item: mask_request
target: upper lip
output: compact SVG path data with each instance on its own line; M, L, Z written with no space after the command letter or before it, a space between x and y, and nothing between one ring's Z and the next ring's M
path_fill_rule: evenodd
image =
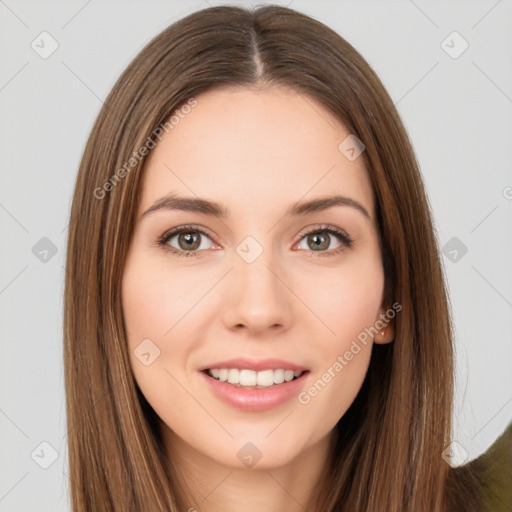
M245 358L239 358L235 359L232 359L211 363L200 368L200 371L204 371L210 369L221 369L225 368L230 369L230 368L237 369L249 369L255 371L261 371L269 369L275 370L280 369L298 371L307 371L307 368L301 365L292 362L274 358L270 359L263 359L257 360Z

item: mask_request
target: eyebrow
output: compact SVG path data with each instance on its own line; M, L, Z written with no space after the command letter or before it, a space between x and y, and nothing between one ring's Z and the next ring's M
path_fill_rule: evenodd
M157 211L176 210L186 211L199 213L223 219L229 217L230 213L228 209L221 204L213 201L195 197L191 197L179 196L171 193L159 199L148 209L142 213L141 218L149 214ZM299 201L289 206L285 214L287 216L301 216L317 212L323 211L335 206L341 206L352 207L364 215L367 219L371 220L369 213L360 203L353 199L342 195L331 195L307 201Z

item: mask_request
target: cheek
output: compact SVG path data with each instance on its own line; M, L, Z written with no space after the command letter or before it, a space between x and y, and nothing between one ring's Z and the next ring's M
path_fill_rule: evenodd
M184 278L180 278L180 272L174 272L169 280L169 271L157 263L152 263L143 260L144 256L135 254L133 258L127 264L123 278L122 295L123 312L130 342L134 344L145 338L149 338L163 341L172 335L172 331L178 323L194 305L200 295L202 288L199 282L196 287L190 280L184 283Z
M185 344L176 343L172 344L174 332L181 326L173 327L186 312L186 307L176 297L176 289L165 284L161 276L161 271L153 269L148 271L148 265L136 265L133 261L125 270L122 288L122 302L124 319L127 331L130 365L137 385L148 402L161 418L170 415L170 404L169 397L175 397L172 401L172 414L179 417L187 414L186 400L180 398L181 389L175 379L182 380L180 375L176 374L174 366L185 360L187 348Z
M298 402L307 409L312 422L319 421L326 430L333 427L346 412L358 394L367 373L372 351L372 338L366 330L371 326L378 303L375 297L360 292L349 296L341 292L329 300L329 308L334 302L339 306L331 310L327 322L334 333L329 333L317 339L316 348L317 360L312 377L298 398Z
M328 424L335 424L349 407L358 393L366 375L371 355L373 333L370 329L378 317L378 310L381 305L384 280L382 269L378 264L370 265L366 262L363 266L351 265L337 272L332 272L321 287L322 279L316 281L316 292L309 296L312 308L330 329L323 329L323 336L317 336L315 346L318 359L314 378L298 402L314 410Z
M128 260L123 277L122 288L122 303L123 315L127 333L127 340L131 365L136 380L144 395L150 402L155 392L160 389L166 396L164 390L169 391L170 379L169 375L165 370L169 368L170 353L176 358L181 357L179 353L179 346L169 350L169 340L173 332L173 327L179 319L185 312L183 303L176 299L176 288L168 285L162 277L161 270L154 265L145 264L136 253Z
M372 261L355 265L351 265L325 276L324 285L320 287L320 281L317 280L314 297L315 307L322 312L325 323L331 328L331 337L325 335L324 339L329 340L329 346L340 349L367 328L373 325L377 317L379 308L381 306L384 281L384 276L380 265Z
M172 317L169 309L173 304L169 299L170 293L162 289L162 285L153 285L146 277L139 279L133 279L129 275L125 277L123 288L123 311L130 342L135 342L140 338L160 338L171 326Z
M211 286L211 276L201 272L180 272L172 268L159 258L151 258L141 250L130 254L124 270L122 285L122 306L130 360L135 379L146 398L157 412L169 406L165 401L170 396L176 397L184 391L173 377L182 383L190 353L197 348L190 334L192 329L197 338L201 339L201 333L207 321L202 321L201 299Z

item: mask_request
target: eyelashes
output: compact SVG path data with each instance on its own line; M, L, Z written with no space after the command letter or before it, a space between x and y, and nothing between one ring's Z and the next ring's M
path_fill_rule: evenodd
M311 240L317 241L318 238L309 238L313 235L319 235L328 234L323 240L327 239L328 246L334 237L340 244L337 248L324 251L318 251L307 249L300 249L301 252L311 252L311 256L334 256L348 249L352 248L354 240L349 235L342 230L332 225L321 225L300 234L299 246L302 239L307 238L306 243ZM194 244L198 240L201 242L199 248L202 244L201 238L205 237L211 240L210 235L203 229L199 226L191 225L185 225L166 232L156 241L156 245L163 250L176 256L183 257L198 257L206 249L198 250L189 250L179 249L168 244L168 242L177 235L185 234L189 235L188 240L192 239Z

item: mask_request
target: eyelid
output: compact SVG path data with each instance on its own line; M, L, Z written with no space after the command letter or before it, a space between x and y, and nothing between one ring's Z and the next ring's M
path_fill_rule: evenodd
M297 236L298 236L299 240L305 236L309 234L325 231L333 231L337 233L345 235L346 237L350 236L342 229L330 224L312 224L314 225L307 226L300 231Z

